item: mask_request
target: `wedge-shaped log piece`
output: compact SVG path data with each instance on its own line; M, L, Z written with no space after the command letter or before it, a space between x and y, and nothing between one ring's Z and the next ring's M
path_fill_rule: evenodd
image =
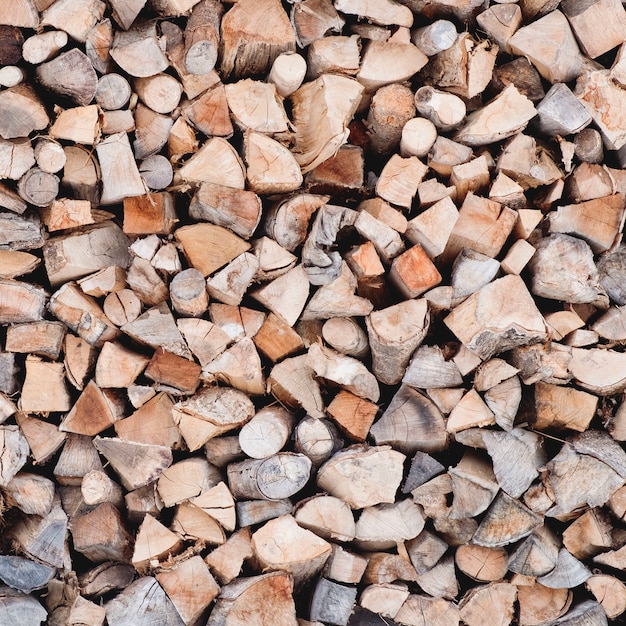
M361 442L365 441L370 428L378 411L378 406L375 404L358 397L347 391L340 391L327 408L328 413L339 427L341 431L347 435L352 440Z
M623 308L612 306L591 325L591 330L597 332L599 336L610 341L622 342L626 340L626 312Z
M389 446L376 446L356 445L338 452L318 470L317 483L320 488L348 503L354 510L382 503L394 503L395 493L401 482L405 455L394 450Z
M437 623L455 625L460 622L459 609L455 603L442 598L436 598L426 595L411 594L394 617L398 623L413 626L424 626Z
M404 159L395 153L385 165L376 184L376 194L390 203L405 208L410 208L417 191L418 186L422 181L428 169L417 157L411 156Z
M381 504L364 508L356 524L356 532L355 539L356 545L366 550L384 550L394 547L399 543L417 537L424 527L425 521L419 506L410 499L405 499L393 504Z
M182 434L190 449L196 450L211 438L243 425L253 417L255 411L251 400L242 392L234 389L214 387L203 387L196 395L189 399L176 404L173 411L175 420Z
M88 106L95 97L97 86L97 75L88 57L76 47L62 54L50 61L39 65L36 70L37 79L45 87L61 96L69 97L80 106Z
M537 124L540 131L551 136L563 136L578 133L591 122L591 116L584 106L564 83L557 83L552 86L543 99L537 106L538 119Z
M577 5L575 1L570 0L561 4L561 9L567 17L574 33L586 55L594 59L623 43L626 30L626 13L622 5L614 0L597 0L590 3L586 6ZM601 27L602 37L596 37L597 29Z
M278 0L264 0L260 2L246 0L240 5L236 5L223 16L221 27L221 70L224 77L232 76L236 78L254 75L267 75L277 55L286 52L295 52L296 46L295 33L289 21L287 14Z
M371 94L382 86L393 83L401 83L409 79L427 64L428 58L420 49L408 42L396 41L369 41L362 58L361 67L356 79L364 86L367 94Z
M271 393L289 408L304 408L309 416L316 418L325 418L324 405L319 386L315 378L315 373L309 363L308 355L301 355L296 357L285 359L273 368L268 378L268 385Z
M119 594L105 604L107 622L112 625L120 625L131 622L135 626L150 626L154 624L154 616L158 615L173 626L183 626L183 622L174 605L155 578L148 576L142 576L130 584Z
M257 239L253 240L253 252L259 261L259 266L255 279L260 282L272 280L285 273L295 266L297 258L274 240L264 236Z
M595 415L598 402L598 397L572 388L547 384L540 381L535 384L535 402L536 418L532 426L540 430L547 429L554 429L559 430L568 429L581 432L587 430L591 421ZM590 356L584 350L579 356ZM574 355L571 363L578 363ZM577 355L580 349L575 349L574 354ZM592 367L587 372L594 373Z
M508 275L489 284L478 291L453 310L444 320L446 324L467 347L483 359L488 359L495 354L515 347L539 342L547 338L545 323L533 300L520 277L513 275Z
M199 270L206 277L225 265L250 248L249 244L227 229L214 224L204 223L198 223L179 228L174 235L181 244L185 255L193 267Z
M465 519L479 515L487 509L499 491L499 487L492 467L488 460L474 452L468 450L456 466L449 469L452 485L453 500L449 515L451 519Z
M213 517L200 508L188 502L184 502L176 507L175 514L170 529L188 541L201 541L209 545L222 545L226 540L226 536L223 528Z
M493 431L489 430L479 431L465 431L467 438L475 434L480 435L493 463L493 469L498 483L504 492L514 498L520 497L529 487L547 460L541 436L535 433L519 428L515 428L509 432ZM463 444L463 434L457 434L455 438Z
M508 582L498 582L474 588L464 595L459 605L459 615L464 624L468 626L478 626L485 623L486 619L493 625L504 626L510 624L515 612L515 605L517 598L517 586Z
M310 284L305 270L302 265L298 265L286 273L280 276L267 285L256 290L250 295L290 326L294 325L302 312L309 295Z
M262 208L260 198L254 193L250 191L240 190L212 183L202 183L190 203L189 209L190 217L196 220L205 220L229 229L241 237L247 239L252 236L260 221Z
M514 135L525 128L528 123L537 113L533 104L529 99L518 91L515 86L511 84L492 101L477 111L467 116L464 126L454 137L455 141L470 146L479 146L493 143Z
M50 363L32 355L28 355L25 362L26 370L26 375L18 405L23 412L43 412L68 411L72 405L64 379L64 367L62 363Z
M45 587L54 574L55 569L46 565L40 564L19 556L3 556L0 557L0 578L5 584L26 594L28 594L35 590Z
M277 141L259 132L248 130L245 135L244 141L245 157L247 165L246 176L250 190L259 193L284 193L296 190L301 186L303 179L298 162L294 156L287 148Z
M8 279L0 279L0 324L36 322L42 320L47 300L47 295L44 290L28 283L16 281Z
M426 299L406 300L401 303L372 313L366 318L366 322L372 355L372 371L382 384L396 384L401 380L413 352L420 345L428 330L430 319Z
M370 585L364 589L359 600L360 611L359 615L378 614L381 626L384 624L384 619L396 614L409 595L409 591L405 585L389 583L378 585ZM378 624L378 622L370 622L373 624ZM393 622L392 626L397 623Z
M356 395L377 403L380 393L378 383L376 379L362 363L355 359L338 353L315 343L310 346L308 353L308 361L317 376L333 382Z
M493 5L486 10L481 12L476 18L481 30L487 33L488 37L497 44L500 50L510 54L510 49L508 44L508 40L522 24L522 13L520 8L516 5Z
M108 137L96 145L96 149L101 169L103 190L101 200L102 204L115 204L127 197L143 195L146 190L138 170L136 162L126 133L117 133Z
M207 626L245 626L250 623L250 607L255 607L255 617L262 623L271 623L277 626L296 626L297 622L293 591L294 579L289 573L281 571L268 573L260 576L244 577L235 580L222 588L210 615Z
M0 215L0 248L4 249L19 250L24 250L40 248L44 245L45 238L42 229L42 225L39 218L36 214L28 214L21 216L10 213L2 212ZM35 171L35 167L29 171L31 172Z
M542 524L542 518L530 510L520 502L502 492L496 497L474 535L472 540L475 544L488 547L501 547L515 542L529 535Z
M154 560L159 560L178 551L183 544L179 536L168 529L152 516L147 514L138 531L133 553L132 558L132 564L140 573L148 569L150 563Z
M94 446L110 463L112 467L119 476L125 488L129 490L138 489L159 478L164 469L170 466L172 462L172 450L163 446L128 442L113 438L106 438L96 437L93 441Z
M262 133L273 133L286 132L288 128L287 119L284 109L277 96L276 88L273 84L247 79L225 85L226 95L229 108L236 124L244 131L248 129Z
M100 224L86 227L80 231L50 239L46 243L43 250L46 269L50 281L53 286L69 281L77 279L104 268L114 265L126 268L130 262L128 247L130 242L118 226L109 220Z
M621 352L596 348L588 349L572 348L572 359L569 366L572 375L578 384L584 389L598 395L611 395L621 392L626 386L626 360Z
M614 619L623 614L626 610L626 587L620 580L613 576L599 574L595 574L585 582L585 586L602 606L606 615L610 619Z
M590 509L568 526L563 533L563 545L576 559L585 559L609 550L614 547L614 540L612 536L612 526L610 517L600 509Z
M229 489L224 482L219 482L218 484L192 499L191 503L219 522L223 528L229 531L235 530L237 520L236 519L235 501Z
M551 620L555 620L564 614L570 607L572 600L572 592L568 589L551 589L535 582L529 585L522 585L518 586L518 596L520 623L526 626Z
M212 573L222 585L228 584L238 576L245 560L253 556L250 544L251 533L249 527L245 527L230 536L224 544L215 548L205 557L205 561L208 565Z
M499 48L488 40L477 42L467 31L456 36L454 43L445 50L433 55L423 72L428 76L428 81L445 90L469 100L482 93L490 81L496 58Z
M537 582L549 588L558 589L575 587L585 582L591 575L591 571L573 556L564 548L559 551L554 569L549 573L537 578Z
M435 404L426 396L403 384L394 396L391 402L381 417L370 429L370 434L378 445L388 444L408 454L420 451L429 453L444 450L447 444L447 438L443 416Z
M577 452L570 442L566 442L557 455L547 464L543 479L547 487L553 495L555 504L546 511L547 516L567 519L585 506L591 507L604 505L612 494L622 485L624 479L617 472L604 462L588 455Z
M444 252L444 258L447 262L451 262L463 248L468 248L490 257L497 256L514 227L517 217L517 212L492 200L468 193L459 211L459 216L450 233Z
M222 478L216 467L199 457L190 457L174 464L164 470L158 480L157 489L165 507L170 507L181 502L194 498L218 484Z
M217 596L220 590L219 586L211 574L201 556L195 555L168 568L156 575L157 580L175 606L177 611L183 620L185 624L192 624L198 621L208 606ZM193 581L193 585L189 585L189 581Z
M3 6L0 12L0 23L4 25L9 25L18 27L33 28L37 28L39 24L39 17L37 8L32 0L19 0L18 2L9 5ZM33 615L37 615L41 613L36 611Z
M451 360L445 360L442 350L437 346L419 346L414 354L401 382L412 387L425 389L453 387L460 386L463 382L461 374L456 364Z
M409 221L407 227L406 236L413 244L420 244L427 254L432 258L438 257L444 250L460 214L451 198L444 198Z
M90 381L59 427L61 431L71 432L83 435L94 436L113 425L119 418L115 408L94 381Z
M72 520L71 528L73 545L75 550L94 562L113 561L128 561L132 556L132 547L133 539L126 529L122 516L118 509L110 502L105 502L83 515L75 516Z
M507 552L502 548L489 548L471 544L467 544L458 547L455 553L455 564L460 571L474 580L481 582L499 581L503 579L508 569L507 558Z
M249 338L245 337L226 350L202 369L202 380L211 382L218 380L223 382L250 395L264 395L266 390L265 379L263 374L261 361L253 341Z
M0 250L0 279L11 279L31 273L40 263L40 259L34 255L24 252L9 250Z
M114 61L125 71L133 77L149 77L164 71L170 65L167 58L159 43L155 22L147 22L142 24L138 24L129 31L116 31L110 50L110 54Z
M29 86L23 84L3 91L0 98L0 114L2 121L0 125L0 136L5 139L9 139L29 136L33 131L44 129L50 121L44 107L34 90Z
M21 445L24 445L24 455L28 455L27 448L30 447L30 452L35 462L42 464L47 462L52 455L56 453L66 440L67 435L59 431L57 426L51 423L40 420L30 417L24 413L18 412L15 416L16 421L25 439Z
M281 360L285 357L304 350L304 344L299 334L281 319L273 313L269 313L262 326L254 336L253 340L258 350L274 363Z
M409 8L387 0L377 0L364 5L347 0L337 0L334 4L335 8L343 14L356 15L362 18L366 18L371 22L382 25L388 25L403 26L409 28L413 25L413 16Z
M624 128L626 117L626 107L620 96L623 90L611 80L609 70L596 70L583 72L576 83L575 94L587 109L603 136L605 147L610 150L618 150L626 144L626 132Z
M91 345L100 346L105 342L114 340L119 334L118 330L104 313L94 298L88 296L81 291L75 283L66 283L50 297L49 309L51 313L70 328Z
M599 260L597 266L599 273L600 282L613 302L619 306L626 304L626 290L624 287L626 276L626 247L620 244L614 251L602 256Z
M314 532L323 538L330 541L349 542L354 540L356 531L355 521L350 507L343 501L336 497L323 494L301 501L297 506L294 512L294 516L299 525Z
M17 180L23 176L35 163L34 152L30 140L22 139L10 141L0 140L0 175L11 180Z
M245 168L241 159L230 143L221 137L211 137L199 150L176 171L174 178L174 184L189 182L193 184L205 183L212 183L243 190L245 186Z
M523 576L536 577L546 575L555 568L559 554L561 542L557 536L546 526L542 526L522 541L510 555L508 561L508 570Z
M177 325L185 340L194 355L198 360L201 366L205 366L222 352L231 342L230 337L218 326L207 320L199 319L185 318L177 320Z
M68 548L67 543L68 518L58 500L48 515L43 518L36 516L26 516L13 527L8 534L18 550L31 559L54 568L62 568L64 556Z
M302 312L301 319L303 321L331 319L337 317L367 316L373 309L372 303L366 298L355 295L355 290L358 286L358 282L346 263L342 262L340 266L340 275L330 283L322 285L311 298ZM316 280L323 277L324 273L316 276Z
M268 522L252 535L251 543L254 556L262 570L283 570L288 572L293 576L295 584L300 584L312 577L320 571L331 552L331 545L310 531L300 527L291 515L285 515ZM279 535L282 539L280 547L274 539Z
M122 331L136 341L156 349L160 347L180 356L190 359L191 354L180 332L177 327L171 312L164 301L158 305L148 310L133 321L126 324L122 327Z
M566 83L577 78L582 70L583 59L566 17L560 11L556 10L517 31L509 40L509 45L512 53L521 56L526 56L546 80L552 83L562 82Z
M198 364L159 347L155 352L147 366L145 372L145 376L160 385L176 389L185 395L192 395L198 386L201 369Z
M0 484L6 487L25 464L29 454L29 445L25 437L17 426L8 425L0 427L0 459L2 462L0 476Z
M430 570L418 576L417 583L423 591L435 597L441 597L449 599L454 599L459 593L459 585L456 576L454 561L452 554L443 558Z
M116 342L106 342L103 346L97 361L95 373L95 380L97 385L101 388L122 388L130 386L145 368L149 360L145 355L140 354L128 349Z
M348 125L351 121L359 103L363 92L363 86L353 79L333 74L324 74L314 81L306 83L291 96L293 111L293 121L296 128L294 156L305 174L336 153L337 149L346 142L349 134Z
M622 194L616 194L605 197L589 200L585 202L557 207L557 211L550 216L550 232L570 234L585 240L596 254L608 251L620 237L624 223L624 213L625 199Z
M580 239L564 234L556 234L540 240L535 246L537 251L530 262L531 277L531 289L534 295L573 303L592 303L602 308L608 308L608 299L593 260L593 253L588 244Z

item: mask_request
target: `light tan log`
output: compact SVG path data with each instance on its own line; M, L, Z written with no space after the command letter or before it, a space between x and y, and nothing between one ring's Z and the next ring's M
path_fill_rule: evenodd
M291 433L294 422L294 416L282 407L276 406L274 407L266 407L257 412L251 421L244 425L239 434L239 440L241 448L249 457L259 459L269 457L279 452L286 443Z
M308 530L301 528L290 514L268 522L252 535L251 542L253 553L261 569L281 569L290 573L294 578L296 585L311 578L320 571L331 552L330 544ZM275 536L280 536L284 539L281 549L276 549Z
M188 317L199 317L208 309L208 295L206 289L206 284L201 272L192 267L177 274L170 284L170 294L173 308L180 315Z
M233 10L227 12L222 20L221 33L221 69L224 76L243 77L247 75L268 74L274 60L280 53L295 52L295 34L287 15L280 3L273 0L264 0L260 2L246 0L241 4L237 4Z
M269 72L267 80L275 85L277 93L284 97L288 97L300 87L306 74L307 66L305 59L298 54L292 53L282 53L276 57Z
M278 571L257 576L236 580L225 586L218 597L207 626L221 626L225 624L232 626L246 626L249 622L249 606L259 607L256 614L261 620L273 623L277 626L293 626L297 623L295 605L293 597L293 577L287 572Z
M401 481L404 455L388 446L375 446L357 445L338 452L318 470L317 483L319 487L348 503L354 510L382 503L391 503L395 501L395 492Z
M39 65L36 69L37 78L45 87L62 96L68 97L81 106L86 106L94 99L97 87L97 76L93 67L87 56L77 48L73 49L58 56L52 60Z
M582 58L575 39L565 16L560 11L556 10L517 31L509 40L509 45L512 53L521 56L526 56L533 64L542 76L551 83L560 82L568 82L578 77L582 66Z
M434 124L429 120L421 117L417 117L407 121L402 129L400 144L400 152L402 156L415 156L419 158L425 157L429 152L437 137L437 130Z
M308 69L307 76L313 80L324 74L339 74L353 76L358 72L360 60L359 39L357 35L349 36L337 36L325 37L312 42L308 49L308 57L307 61Z
M0 111L2 118L0 125L0 136L5 139L10 139L22 137L26 137L36 130L42 130L48 125L49 119L40 99L31 86L24 84L19 85L3 91L0 96Z
M418 89L415 93L415 103L417 111L423 116L429 120L441 131L448 131L458 127L465 118L466 114L466 107L462 99L453 94L435 89L433 87L423 86Z
M373 360L372 367L374 373L380 382L387 384L395 384L401 380L412 353L421 342L426 334L429 324L428 306L424 299L407 301L380 311L373 312L366 318L366 322Z
M342 447L343 443L333 423L325 419L317 419L308 416L298 422L293 432L294 445L294 449L308 457L316 467L323 463Z
M447 20L440 19L435 21L429 25L415 29L412 33L411 38L412 43L420 49L425 54L429 57L448 49L453 45L457 38L457 33L455 25L451 22Z
M323 75L313 81L306 83L291 95L294 123L296 130L295 143L296 149L295 156L304 173L308 172L334 154L339 147L346 141L348 133L347 127L355 112L364 89L356 80L338 75ZM342 94L341 98L335 97L338 92Z

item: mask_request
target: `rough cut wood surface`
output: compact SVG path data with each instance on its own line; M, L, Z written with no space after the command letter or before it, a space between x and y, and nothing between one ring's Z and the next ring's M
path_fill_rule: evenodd
M626 614L626 312L626 249L622 241L626 210L626 11L619 0L288 0L0 0L0 625L101 626L493 626L589 625L622 623Z

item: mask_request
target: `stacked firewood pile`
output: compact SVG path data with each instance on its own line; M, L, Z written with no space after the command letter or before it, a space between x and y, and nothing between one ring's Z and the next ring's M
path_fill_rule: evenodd
M626 199L626 16L620 0L494 0L299 0L7 0L0 7L0 626L27 625L390 626L606 624L626 612L626 455L621 442L626 441L626 246L621 243Z

